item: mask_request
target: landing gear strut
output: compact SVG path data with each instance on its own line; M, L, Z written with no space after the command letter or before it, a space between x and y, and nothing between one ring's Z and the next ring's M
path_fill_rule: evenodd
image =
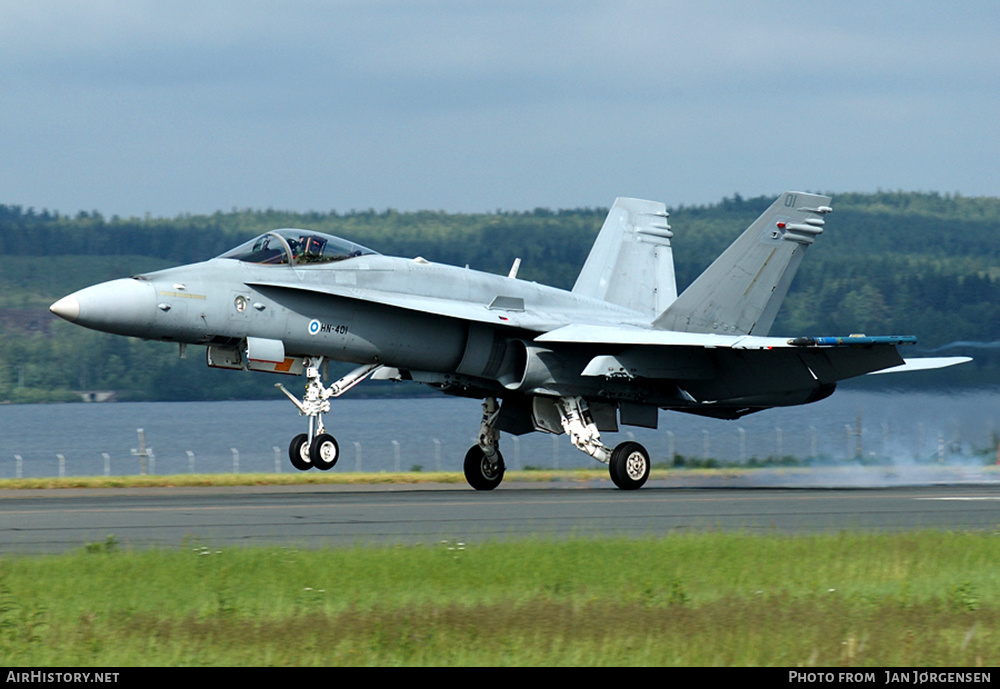
M600 433L590 414L586 401L579 397L565 397L559 399L556 405L564 432L568 435L574 446L603 463L608 464L611 479L618 488L626 490L634 490L640 488L648 478L650 470L649 454L641 444L631 441L621 443L612 450L603 444L600 439Z
M494 424L500 408L495 397L485 398L483 405L483 415L477 443L467 452L464 463L464 471L468 484L477 490L492 490L501 483L505 470L503 458L498 448L499 440L499 433Z
M371 375L382 364L369 364L359 367L337 381L330 387L324 386L322 382L323 357L311 357L306 360L306 371L307 383L304 396L301 401L279 383L275 386L283 392L296 407L301 415L307 416L309 420L308 433L296 434L289 446L289 457L292 464L298 470L307 470L314 467L320 470L329 470L336 464L339 457L339 446L335 438L326 432L322 417L330 408L329 398L339 396Z

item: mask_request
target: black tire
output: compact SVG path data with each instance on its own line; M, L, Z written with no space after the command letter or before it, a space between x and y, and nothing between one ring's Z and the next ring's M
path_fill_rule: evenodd
M479 445L475 445L467 452L464 463L464 471L466 479L470 486L477 490L491 490L497 487L502 481L505 470L503 458L499 450L495 453L496 461L491 463Z
M309 449L309 453L312 464L318 469L325 471L333 468L339 459L339 445L333 436L323 433L314 438Z
M295 436L292 440L289 446L289 456L291 463L296 470L305 471L311 469L313 465L309 456L308 435L303 433Z
M624 490L635 490L641 487L648 478L650 470L650 461L648 452L641 444L634 442L623 442L613 450L609 466L610 477L617 487Z

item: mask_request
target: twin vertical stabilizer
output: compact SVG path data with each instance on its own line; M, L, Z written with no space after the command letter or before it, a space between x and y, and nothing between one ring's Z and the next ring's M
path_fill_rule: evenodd
M611 209L572 290L576 294L613 303L647 315L652 318L664 311L677 296L676 284L670 239L672 235L667 220L668 215L664 203L629 198L618 198Z
M831 211L830 197L798 192L785 192L670 305L652 322L656 329L702 333L767 335L770 329L806 249L822 231L825 215Z

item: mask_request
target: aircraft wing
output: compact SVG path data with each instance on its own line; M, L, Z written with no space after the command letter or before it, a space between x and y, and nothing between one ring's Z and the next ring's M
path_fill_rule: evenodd
M954 357L904 360L897 350L897 346L915 344L916 338L908 336L789 338L709 334L654 330L633 327L588 325L570 325L539 335L535 342L594 345L596 354L583 371L584 376L619 376L643 378L670 378L675 380L722 379L736 380L748 377L753 370L756 381L744 380L749 386L766 387L776 379L800 377L826 384L869 373L921 370L945 367L968 361L968 357Z
M742 335L729 335L659 330L635 327L572 324L544 333L535 339L541 342L551 342L634 345L675 346L696 346L705 348L758 349L821 347L869 347L879 345L916 344L916 338L909 336L885 336L811 337L789 338Z
M727 335L674 331L658 330L636 327L572 324L549 331L535 338L537 342L620 345L661 346L691 346L707 348L759 349L789 346L787 338L777 338L742 335Z

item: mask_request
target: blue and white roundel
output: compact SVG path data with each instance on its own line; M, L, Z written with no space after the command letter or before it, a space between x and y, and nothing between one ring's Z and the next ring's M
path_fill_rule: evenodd
M321 322L317 319L312 319L308 325L308 331L310 335L315 335L319 333L321 328Z

